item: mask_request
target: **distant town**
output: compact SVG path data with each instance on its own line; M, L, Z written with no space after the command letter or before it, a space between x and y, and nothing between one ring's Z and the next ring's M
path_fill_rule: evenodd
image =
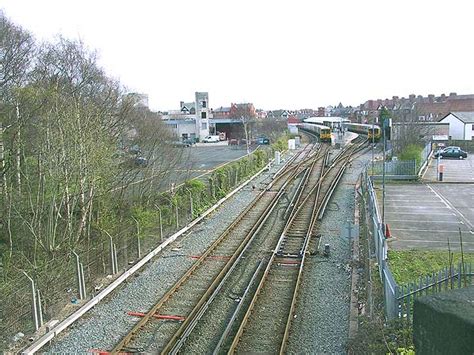
M228 139L235 138L236 135L242 135L240 128L242 119L251 120L271 120L286 121L290 125L296 125L311 117L338 117L345 118L357 123L378 123L381 106L386 108L390 114L394 132L396 137L397 126L409 124L423 124L429 128L430 138L471 140L473 131L460 126L471 124L474 116L474 94L465 94L459 95L454 92L437 96L431 94L427 96L411 94L406 97L394 96L390 99L370 99L356 107L350 106L345 106L341 103L315 109L307 108L293 110L288 109L263 110L254 107L253 103L232 103L228 106L212 108L208 92L196 92L194 101L181 101L175 109L157 112L173 131L176 136L185 139L202 139L208 135L220 132L225 132ZM131 94L137 96L140 105L148 107L148 96L141 94ZM451 132L448 124L453 121Z

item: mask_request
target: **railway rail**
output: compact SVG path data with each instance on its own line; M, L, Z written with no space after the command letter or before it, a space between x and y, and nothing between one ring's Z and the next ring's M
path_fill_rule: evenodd
M302 187L298 203L299 207L295 209L269 261L251 302L229 348L229 353L261 352L278 353L284 353L295 312L296 301L301 283L305 261L308 255L308 247L312 239L317 239L317 223L322 217L325 208L339 180L354 154L364 148L365 141L357 139L355 143L346 149L329 164L329 160L325 159L323 165L318 169L312 168L306 183ZM314 183L319 170L319 179Z
M285 193L285 189L289 181L298 176L313 153L310 149L305 149L286 164L285 170L276 174L270 187L260 193L254 201L211 246L180 279L135 325L132 329L113 349L111 353L138 351L162 351L167 352L194 319L230 268L231 269L252 237L269 215L277 202ZM182 322L165 321L157 321L156 318L171 318Z
M187 338L198 337L194 331L203 317L211 317L213 304L225 303L226 288L239 282L241 290L237 299L227 303L227 315L220 320L219 340L212 342L209 338L210 347L200 351L218 353L225 351L235 352L239 345L239 351L283 351L288 337L306 255L312 238L316 230L315 225L337 183L322 183L339 179L352 154L363 146L354 144L343 153L330 160L327 146L321 146L316 155L312 149L306 149L285 164L283 168L274 175L274 180L218 239L162 298L150 310L114 348L111 353L127 351L149 351L175 354L185 348ZM280 341L252 344L247 349L242 341L247 324L262 326L272 329L274 334L281 334ZM270 297L267 312L273 314L273 320L262 325L249 320L250 314L257 311L255 305L262 289L280 293L278 299ZM270 228L264 224L272 215L277 215L283 205L285 209L283 224L277 228ZM275 323L276 315L268 310L280 309L284 310ZM171 318L177 321L157 321L156 318ZM298 187L290 194L290 182ZM272 252L264 252L276 245ZM234 339L232 344L225 339Z

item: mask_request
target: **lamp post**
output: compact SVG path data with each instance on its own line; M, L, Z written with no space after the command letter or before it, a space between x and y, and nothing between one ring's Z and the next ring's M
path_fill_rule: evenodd
M372 125L372 155L371 166L372 164L371 174L373 177L374 173L374 142L375 124L373 120Z
M384 237L386 232L385 221L385 175L386 171L385 167L386 151L386 128L388 121L388 112L385 106L381 107L380 117L380 121L382 126L383 142L383 156L382 183L382 226L384 235Z

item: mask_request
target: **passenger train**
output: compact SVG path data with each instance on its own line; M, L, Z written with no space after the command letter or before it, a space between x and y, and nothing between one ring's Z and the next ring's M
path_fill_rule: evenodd
M381 130L379 126L377 125L352 123L344 122L343 124L344 128L351 132L360 133L368 136L369 141L379 141L381 136Z
M328 127L323 125L311 123L309 122L304 122L299 126L303 129L316 134L319 138L321 142L331 142L332 137L331 134L331 129Z

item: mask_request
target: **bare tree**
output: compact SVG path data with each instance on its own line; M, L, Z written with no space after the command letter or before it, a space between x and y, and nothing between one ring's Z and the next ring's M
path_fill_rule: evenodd
M403 109L394 110L391 112L392 118L392 134L391 139L394 145L394 149L399 152L409 145L423 145L427 143L437 131L434 123L424 116L416 105Z
M253 105L249 104L236 104L231 111L231 118L239 119L242 124L243 130L245 136L247 153L250 154L250 146L252 134L252 129L255 122L256 116L255 110L253 109Z

